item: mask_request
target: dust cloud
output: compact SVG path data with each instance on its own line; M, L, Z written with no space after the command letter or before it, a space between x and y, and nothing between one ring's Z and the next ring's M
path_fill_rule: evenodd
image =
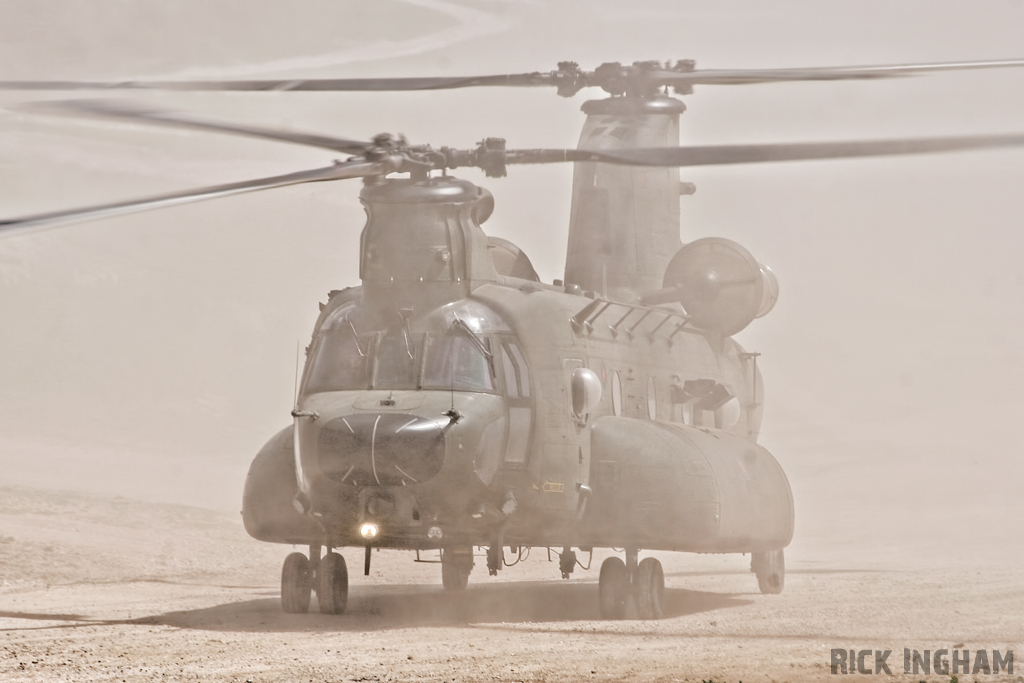
M1024 406L1024 195L1019 190L1024 152L1009 150L891 159L797 163L682 171L698 192L681 200L683 241L716 234L738 241L779 275L782 296L774 311L737 337L758 359L767 386L762 442L784 466L794 489L798 525L787 559L796 568L1014 567L1024 549L1024 440L1019 425ZM357 242L363 219L355 182L270 191L0 240L0 464L3 486L133 499L237 514L246 467L263 442L290 420L297 344L305 345L326 292L357 283ZM153 5L132 0L77 4L0 0L0 80L455 75L546 70L569 58L589 69L605 61L691 58L707 68L881 64L1021 57L1024 5L1012 2L775 2L508 2L500 0L385 0L361 4L300 0L278 6L221 0ZM5 217L318 167L333 157L320 151L246 139L27 115L13 105L62 94L0 93L0 206ZM1021 131L1024 69L858 82L698 88L681 120L683 144L874 138ZM231 120L363 139L386 130L419 142L466 147L487 136L504 136L512 147L575 147L589 91L567 100L545 90L480 89L412 94L235 94L131 93L135 100ZM572 168L514 168L509 178L486 180L474 170L455 173L490 188L498 206L486 229L521 246L545 281L562 277ZM682 557L672 566L729 570L710 559ZM283 548L252 550L252 563L277 562ZM412 584L422 576L395 563L396 574ZM932 617L922 613L906 627L910 634ZM733 586L700 579L710 594ZM3 489L14 501L26 489Z

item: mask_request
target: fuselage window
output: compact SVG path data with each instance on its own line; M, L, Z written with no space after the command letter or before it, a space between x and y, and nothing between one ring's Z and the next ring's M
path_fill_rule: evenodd
M622 393L621 382L619 374L617 371L613 371L611 378L611 391L612 411L615 416L620 416L622 411Z
M652 421L657 419L657 408L656 385L654 377L649 377L647 389L648 411L649 417Z
M337 329L326 332L320 339L315 351L306 381L305 393L313 393L329 391L363 390L369 387L368 356L366 352L370 345L368 338L358 341L351 331L346 329Z
M494 390L494 379L491 361L469 337L461 334L447 334L445 335L431 336L428 340L425 352L421 386L425 389L447 389L467 391L485 391L489 392ZM490 352L489 338L481 340L485 348Z

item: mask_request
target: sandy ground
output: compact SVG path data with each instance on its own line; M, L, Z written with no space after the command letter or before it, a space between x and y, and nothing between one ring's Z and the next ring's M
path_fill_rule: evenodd
M1017 559L1003 554L978 561L934 561L841 551L842 544L798 544L789 551L786 589L781 596L761 596L743 557L664 554L669 614L662 621L601 621L598 616L596 579L601 555L595 555L592 567L563 582L541 548L524 564L489 579L480 560L465 594L445 593L436 564L415 564L411 553L376 552L370 577L358 575L363 553L358 548L344 551L354 576L348 614L341 616L283 614L278 602L278 565L289 549L252 542L233 516L201 509L7 487L0 490L0 677L5 681L93 680L98 681L187 680L212 681L566 681L570 680L793 681L826 679L831 648L891 650L892 680L949 680L943 676L902 675L902 648L1024 649L1024 574ZM1013 673L961 679L1023 681L1024 665L1018 662Z

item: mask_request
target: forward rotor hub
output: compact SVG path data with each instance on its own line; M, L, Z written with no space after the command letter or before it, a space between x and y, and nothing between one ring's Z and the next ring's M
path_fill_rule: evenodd
M677 60L674 64L667 62L663 64L656 61L639 61L627 66L614 62L600 65L590 74L586 74L586 85L593 85L601 88L613 96L623 96L645 98L656 96L661 85L660 80L651 78L656 72L687 73L693 72L695 68L695 60ZM676 94L692 94L692 87L683 85L674 87Z

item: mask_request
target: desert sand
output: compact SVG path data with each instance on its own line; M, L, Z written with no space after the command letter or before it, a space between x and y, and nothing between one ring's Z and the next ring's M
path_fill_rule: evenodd
M353 575L348 613L338 616L310 614L283 614L279 602L278 566L288 548L266 546L248 538L234 516L188 507L25 489L3 489L0 516L0 676L4 681L297 681L704 681L816 681L828 678L831 648L894 650L887 662L895 675L884 680L949 680L943 676L902 675L902 649L1024 649L1024 576L1018 561L921 563L868 551L853 554L806 546L789 550L787 585L782 595L760 596L744 557L658 554L665 566L668 604L666 619L602 621L597 610L597 568L604 554L595 552L592 568L562 581L543 548L535 548L526 562L490 579L479 561L465 593L445 592L437 564L415 564L413 553L375 552L370 577L361 576L362 548L343 550ZM1013 672L962 680L1021 681L1019 662Z

